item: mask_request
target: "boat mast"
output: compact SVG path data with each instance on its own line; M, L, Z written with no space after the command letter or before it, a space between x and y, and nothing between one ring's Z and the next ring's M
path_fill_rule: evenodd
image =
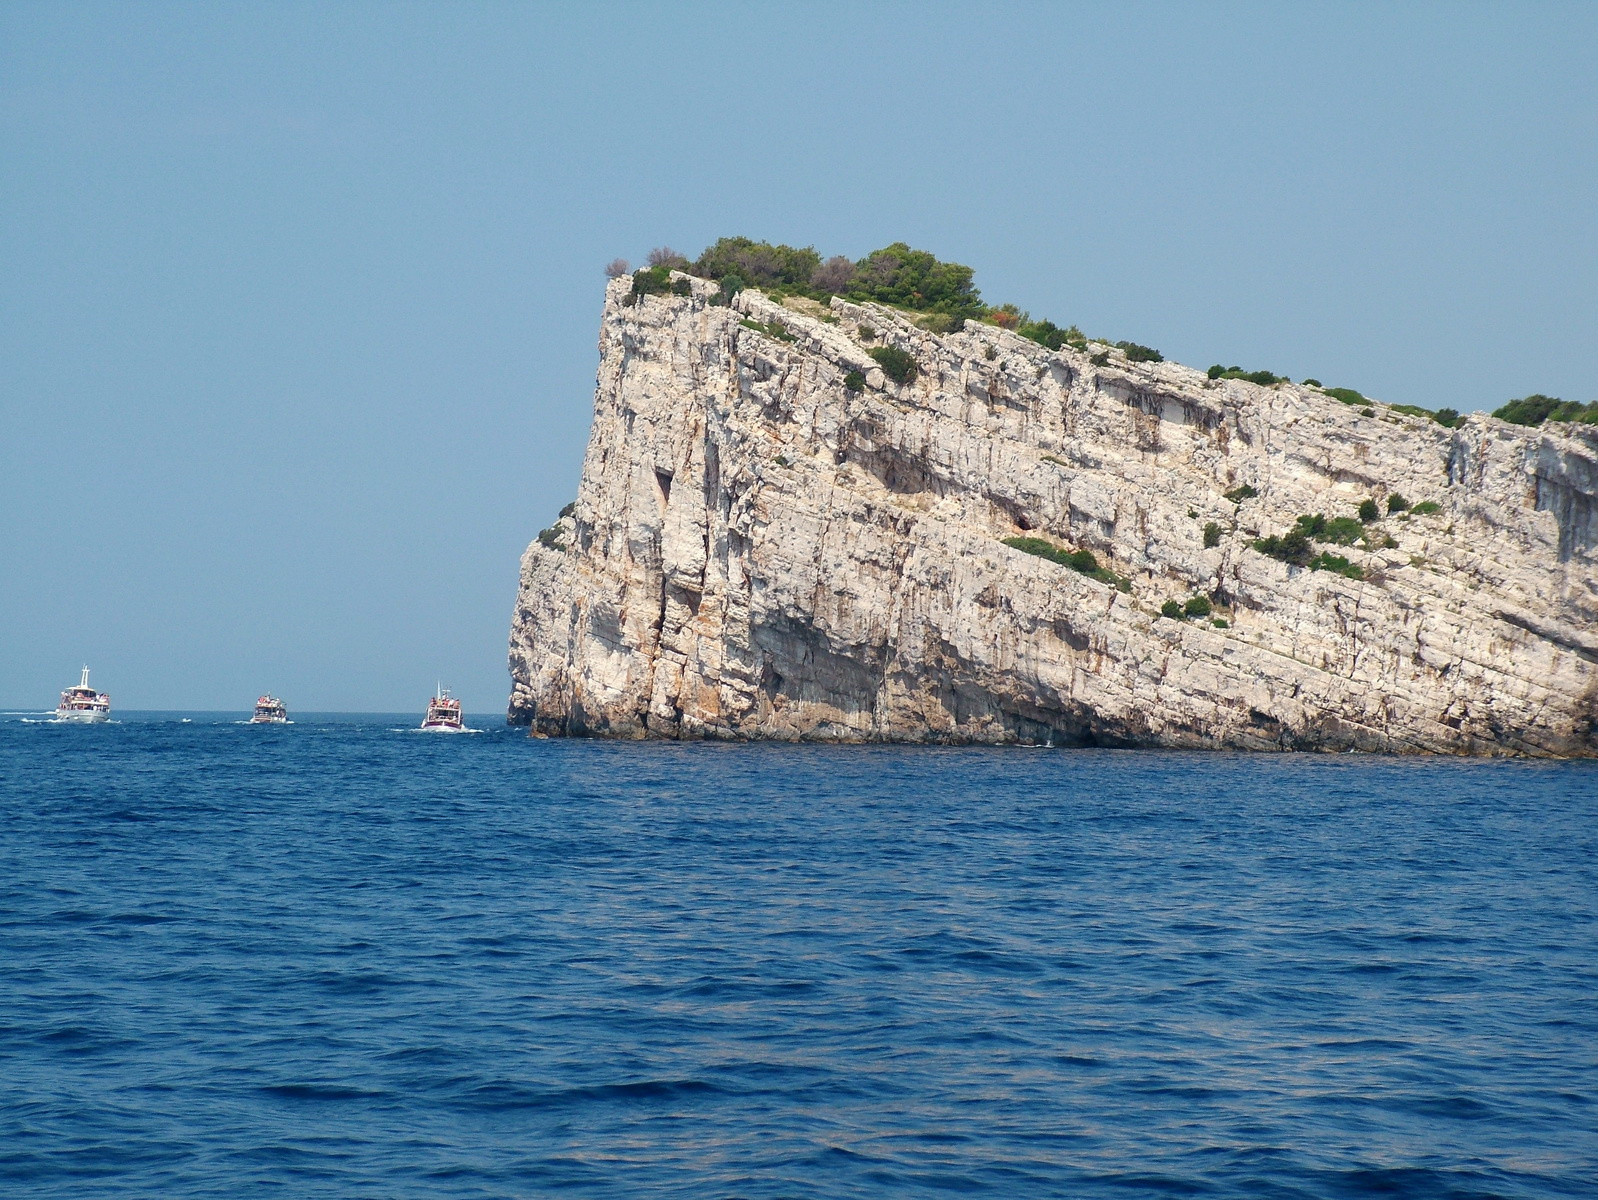
M82 668L80 687L86 689L89 687L89 676L90 670L85 664Z

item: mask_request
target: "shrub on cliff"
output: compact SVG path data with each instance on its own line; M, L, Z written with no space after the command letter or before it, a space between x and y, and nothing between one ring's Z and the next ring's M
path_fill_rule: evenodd
M1378 520L1380 515L1375 500L1367 498L1361 502L1358 508L1358 518L1361 523L1370 523Z
M795 342L796 336L777 320L763 323L747 318L739 321L740 326L763 334L769 337L787 342Z
M711 299L709 303L714 306L728 306L736 295L748 285L742 277L735 275L729 275L720 279L720 286L718 291Z
M898 242L873 252L857 262L847 295L852 299L866 300L919 311L944 313L954 317L977 319L987 310L974 286L972 269L957 263L942 262L929 252L913 249L905 242Z
M1031 555L1044 558L1064 566L1070 566L1071 552L1059 547L1044 539L1035 537L1019 536L1002 539L1002 544Z
M1260 494L1253 486L1245 483L1224 493L1225 498L1235 504L1240 504L1243 500L1256 497Z
M1203 548L1214 548L1218 546L1221 540L1222 530L1218 523L1212 521L1205 524L1203 528Z
M1273 535L1253 541L1253 548L1266 555L1293 565L1307 565L1312 557L1312 550L1309 537L1302 529L1296 528L1280 536Z
M1265 386L1285 381L1285 377L1280 377L1267 370L1248 372L1237 366L1225 367L1216 363L1207 370L1208 377L1213 380L1222 379L1237 379Z
M688 270L703 278L721 280L734 276L748 284L761 287L780 285L806 290L820 263L820 256L812 247L796 248L788 245L754 241L743 237L729 237L720 239L704 251Z
M1336 556L1324 551L1308 563L1311 570L1316 571L1326 570L1356 580L1364 579L1363 570L1358 566L1350 563L1346 557Z
M1201 618L1210 616L1212 609L1212 603L1208 596L1197 594L1190 598L1185 604L1182 609L1184 617L1191 618L1197 617Z
M915 360L909 353L898 347L889 346L872 348L867 351L872 358L876 360L888 378L899 384L907 384L913 381L918 373L918 366Z
M1166 600L1161 607L1161 615L1167 618L1179 620L1184 619L1183 604L1178 600Z
M1565 401L1541 394L1534 394L1510 402L1495 410L1491 415L1509 422L1525 426L1537 426L1549 420L1598 424L1598 402L1584 404L1574 401Z
M610 261L605 268L605 274L608 279L615 279L627 274L630 269L630 263L624 258L617 258Z
M1397 513L1409 508L1409 502L1402 494L1394 492L1387 497L1387 510L1389 514Z
M1354 406L1368 405L1370 401L1356 390L1347 388L1322 388L1323 393L1347 405Z
M632 297L636 299L651 294L671 293L685 296L691 294L691 286L686 278L673 281L670 277L673 268L668 265L661 264L648 268L639 270L633 274Z
M1114 587L1124 593L1131 590L1130 580L1111 571L1100 565L1092 552L1085 549L1068 551L1042 538L1023 536L1002 539L1002 544L1029 554L1044 558Z
M866 385L866 378L859 370L851 370L845 375L843 383L846 390L857 393L862 391Z
M1156 363L1164 361L1163 355L1156 349L1133 342L1121 341L1115 343L1116 347L1124 352L1130 362L1149 362Z
M740 286L752 286L824 300L835 294L949 318L941 332L953 331L963 319L980 317L986 312L969 267L942 261L901 241L875 251L856 262L836 255L823 261L813 247L800 248L739 237L725 237L706 248L691 265L671 264L704 278L722 281L724 293L735 294L726 281L736 278Z
M1364 534L1363 521L1354 518L1342 517L1328 519L1324 514L1317 513L1312 515L1302 515L1297 518L1296 527L1307 536L1317 541L1350 546ZM1372 503L1373 517L1374 521L1374 504ZM1362 504L1361 513L1365 511Z
M1014 327L1016 333L1052 350L1057 350L1067 345L1079 350L1085 348L1088 340L1075 325L1062 329L1049 320L1032 321L1023 314L1024 319Z

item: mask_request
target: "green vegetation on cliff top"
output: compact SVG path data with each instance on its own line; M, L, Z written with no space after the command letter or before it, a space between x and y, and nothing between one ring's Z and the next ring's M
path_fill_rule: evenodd
M777 297L804 296L824 303L835 295L855 302L875 302L919 315L917 322L935 334L957 331L970 320L1012 331L1053 351L1068 346L1081 352L1097 341L1105 348L1091 357L1096 366L1108 364L1110 346L1121 351L1129 362L1164 362L1160 351L1134 342L1091 339L1074 325L1062 327L1047 319L1036 319L1013 304L990 306L982 300L971 269L898 241L855 260L840 255L823 259L813 245L801 248L740 237L722 237L692 261L665 246L650 252L649 266L634 273L631 301L658 293L687 294L682 281L674 285L669 278L674 269L721 284L715 301L725 304L744 287L757 287ZM1502 405L1492 415L1513 423L1534 427L1548 420L1598 424L1598 402L1586 404L1535 394ZM1237 379L1268 387L1290 381L1270 371L1213 365L1207 372L1211 380ZM1318 379L1305 379L1303 384L1373 417L1377 404L1353 388L1323 387ZM1433 411L1412 404L1384 405L1384 410L1430 419L1448 428L1460 424L1464 417L1452 407ZM606 269L612 276L627 271L625 260L616 260Z

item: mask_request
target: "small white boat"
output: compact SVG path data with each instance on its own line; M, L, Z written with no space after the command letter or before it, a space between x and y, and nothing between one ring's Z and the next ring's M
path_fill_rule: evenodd
M289 724L286 707L283 701L270 695L263 695L257 701L250 723L265 724Z
M55 717L57 721L81 723L99 723L109 721L110 705L109 694L97 692L89 686L90 669L84 665L79 685L62 691Z
M449 732L464 732L460 700L451 696L448 689L438 686L430 701L425 719L419 729L426 731Z

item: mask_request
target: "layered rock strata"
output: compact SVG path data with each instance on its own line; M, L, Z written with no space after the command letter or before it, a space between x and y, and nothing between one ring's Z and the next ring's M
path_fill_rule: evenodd
M1365 414L1310 388L1214 379L1177 363L1131 363L1118 351L1053 351L985 324L934 336L892 310L837 301L802 313L751 290L717 307L712 284L691 280L692 294L633 298L625 276L607 288L593 426L574 512L526 551L510 637L511 717L539 734L1394 751L1591 756L1598 748L1598 429L1566 425L1527 429L1476 415L1454 430L1376 405ZM1299 514L1354 515L1360 501L1399 495L1437 511L1388 515L1367 527L1371 548L1315 546L1347 558L1364 578L1283 563L1253 548L1254 538L1288 531ZM1020 535L1096 555L1098 578L1003 543ZM909 351L920 370L904 385L888 380L868 351L885 345ZM1216 606L1202 619L1162 617L1162 605L1204 595Z

